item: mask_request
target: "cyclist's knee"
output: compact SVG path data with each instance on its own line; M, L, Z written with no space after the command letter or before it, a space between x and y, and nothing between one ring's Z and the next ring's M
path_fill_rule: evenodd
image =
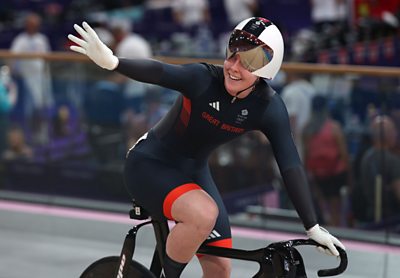
M173 203L171 211L172 213L172 217L177 221L181 222L195 225L199 232L209 233L215 225L219 212L218 206L215 202L205 191L201 190L194 190L184 194L180 197Z
M195 214L193 220L197 225L199 229L203 228L204 229L206 233L210 233L214 227L217 219L218 217L219 211L218 207L215 202L212 200L209 202L203 203L202 206L197 209Z
M219 210L217 205L212 198L207 195L203 196L192 200L191 205L187 212L188 213L188 217L186 222L191 224L195 227L198 232L204 234L208 236L214 227L219 214Z

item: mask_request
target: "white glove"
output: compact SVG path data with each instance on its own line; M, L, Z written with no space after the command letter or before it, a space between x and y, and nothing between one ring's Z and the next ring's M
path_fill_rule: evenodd
M85 22L82 23L83 28L76 24L74 24L74 29L81 35L82 39L70 34L67 36L70 40L79 46L71 46L70 49L76 52L86 55L98 65L103 68L110 70L112 70L116 68L119 62L118 58L113 54L112 50L105 45L99 38L95 31Z
M343 244L335 237L330 234L325 228L321 227L317 224L311 228L307 231L307 235L309 238L314 240L320 244L327 247L329 249L326 249L322 247L317 247L318 250L329 255L339 256L339 253L335 246L335 245L345 250L345 248Z

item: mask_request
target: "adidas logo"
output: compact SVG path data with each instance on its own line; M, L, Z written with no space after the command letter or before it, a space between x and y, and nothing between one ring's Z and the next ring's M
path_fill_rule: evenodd
M215 230L213 230L207 239L213 239L221 237L221 235Z
M213 102L209 103L210 104L208 105L212 107L218 111L220 111L219 101L215 101L217 102Z

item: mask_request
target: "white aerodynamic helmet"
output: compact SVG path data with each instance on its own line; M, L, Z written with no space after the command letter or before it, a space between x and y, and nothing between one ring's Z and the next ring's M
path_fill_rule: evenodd
M264 18L258 17L253 17L241 21L233 30L230 37L226 52L226 59L238 53L239 55L243 66L255 75L267 79L273 79L278 72L282 64L284 53L284 44L281 32L279 30L272 22Z

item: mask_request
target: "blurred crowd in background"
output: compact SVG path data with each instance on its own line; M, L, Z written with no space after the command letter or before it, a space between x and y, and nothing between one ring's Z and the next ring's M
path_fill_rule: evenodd
M0 48L15 53L48 53L54 51L68 51L67 34L74 32L72 24L86 21L93 26L100 37L119 57L134 58L150 58L156 56L172 56L214 58L223 59L229 33L238 21L251 16L263 16L277 24L285 37L285 62L351 64L400 67L400 1L332 0L289 1L267 0L123 0L116 1L70 0L13 0L0 5ZM95 174L93 169L114 169L119 176L126 150L164 115L177 96L176 92L130 80L118 74L106 72L91 65L63 62L47 62L41 59L3 59L0 71L0 151L3 161L1 187L11 189L19 184L26 190L33 190L34 175L55 175L56 184L62 179L55 169L41 168L37 165L63 165L63 174L87 184ZM398 132L400 125L400 79L391 77L383 78L350 74L335 75L323 74L308 74L281 71L271 85L282 97L288 109L294 138L308 173L321 223L336 226L378 228L389 223L400 224L400 142ZM291 209L291 205L282 188L283 184L267 139L256 131L219 148L210 159L213 174L223 193L230 194L236 192L248 197L247 202L278 208ZM255 188L258 196L245 195ZM377 193L383 197L384 202L376 200Z
M278 25L285 37L287 59L313 62L392 65L398 65L399 57L395 50L399 48L397 37L400 21L399 2L395 0L307 0L303 1L253 0L128 0L113 1L75 0L34 0L28 1L14 0L0 6L0 48L5 49L11 47L10 42L24 29L27 14L34 12L43 18L40 30L48 39L47 47L54 51L66 50L69 44L65 35L73 30L71 25L84 20L99 28L102 38L111 46L115 47L121 39L122 31L140 35L149 42L154 55L177 55L207 57L222 57L225 52L226 37L234 26L242 19L252 16L264 16Z

